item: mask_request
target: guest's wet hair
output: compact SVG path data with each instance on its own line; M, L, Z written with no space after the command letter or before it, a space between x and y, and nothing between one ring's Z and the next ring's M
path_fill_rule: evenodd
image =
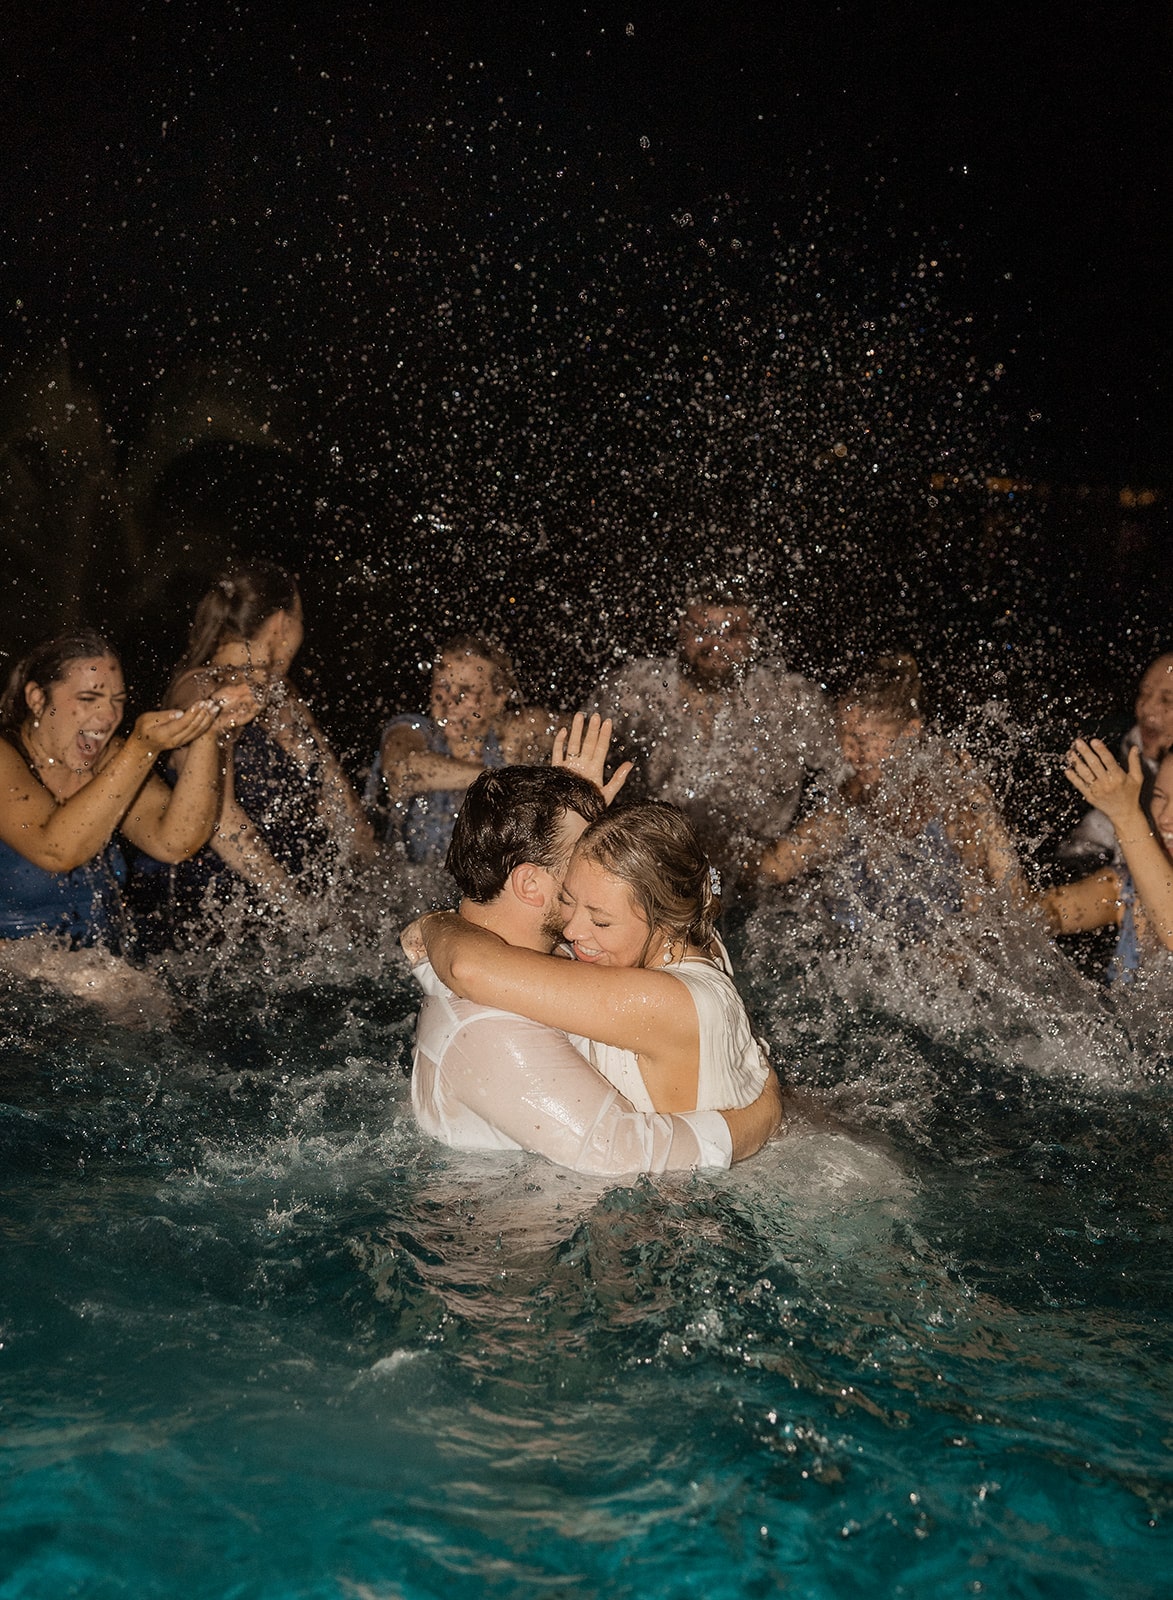
M601 793L589 780L565 768L519 765L484 771L469 788L456 819L445 865L465 897L482 905L497 898L515 868L529 862L555 872L564 864L561 822L568 811L576 812L589 822L601 815L606 806Z
M721 907L714 889L712 868L691 822L679 808L667 802L649 801L611 809L590 825L576 846L575 854L594 861L625 883L634 902L648 922L649 935L638 964L643 967L662 934L707 948L713 940Z
M855 709L903 726L922 717L923 688L916 659L908 653L878 655L860 672L838 699L840 710Z
M290 612L297 606L299 596L296 581L287 570L272 562L257 561L235 565L224 572L207 591L197 605L185 655L176 668L175 679L195 668L207 665L220 647L228 641L252 639L270 616L282 611Z
M40 643L11 669L0 703L0 732L17 734L29 713L25 690L31 683L46 690L63 679L69 666L75 661L100 658L108 656L118 660L117 652L107 639L95 630L80 629L73 632L61 634Z
M433 671L437 670L445 658L471 657L483 661L490 667L494 688L515 702L521 698L515 670L511 658L502 648L483 636L470 633L463 633L451 637L440 646L434 658Z

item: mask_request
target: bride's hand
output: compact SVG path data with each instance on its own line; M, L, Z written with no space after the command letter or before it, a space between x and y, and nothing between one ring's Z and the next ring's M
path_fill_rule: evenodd
M581 713L575 713L570 729L560 728L555 738L551 760L552 766L566 768L585 777L602 791L606 803L610 805L623 786L633 767L630 761L621 764L608 781L604 782L605 765L612 734L612 719L601 719L596 712L587 721Z

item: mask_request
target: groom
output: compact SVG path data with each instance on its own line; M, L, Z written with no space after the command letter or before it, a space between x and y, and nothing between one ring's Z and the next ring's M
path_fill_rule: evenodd
M759 1099L746 1109L669 1114L639 1113L589 1063L563 1032L502 1011L456 998L437 978L410 928L403 942L425 996L417 1024L412 1085L413 1108L422 1128L445 1143L464 1149L525 1149L580 1172L614 1176L707 1166L724 1167L757 1151L781 1121L781 1091L773 1073ZM513 945L549 953L562 931L558 894L575 842L608 803L593 782L567 767L514 766L484 772L469 789L456 823L446 865L463 893L458 914Z

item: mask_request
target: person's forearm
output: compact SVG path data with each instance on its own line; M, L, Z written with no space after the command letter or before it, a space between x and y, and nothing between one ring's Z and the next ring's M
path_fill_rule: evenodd
M296 892L295 879L273 857L254 825L235 799L235 776L232 755L229 751L219 813L209 843L211 848L237 875L260 891L274 904L288 902Z
M103 849L149 775L156 753L133 733L107 763L79 791L55 807L39 826L30 826L16 849L36 865L52 872L66 872L84 864Z
M238 806L233 805L223 810L210 839L211 848L239 876L261 892L274 904L288 903L296 893L296 880L272 855L248 817Z
M1111 822L1139 898L1158 939L1166 949L1173 948L1173 866L1154 833L1140 803L1144 776L1141 756L1137 747L1129 750L1127 771L1121 768L1102 741L1076 739L1068 753L1067 778L1083 797L1101 810Z
M963 825L947 826L946 830L974 884L966 895L966 909L972 911L979 910L986 892L980 885L991 887L1024 907L1032 903L1032 897L1021 871L1012 841L992 804L982 804L963 819Z
M1163 947L1173 950L1173 865L1152 832L1143 813L1137 805L1135 817L1116 821L1117 837L1138 895L1150 924Z
M670 1114L694 1110L697 1104L699 1077L699 1043L698 1039L697 1063L687 1068L682 1068L674 1055L668 1059L649 1059L646 1055L638 1058L639 1070L652 1105L656 1111Z
M1105 870L1075 882L1050 888L1043 894L1039 903L1050 932L1058 935L1075 934L1118 923L1120 919L1120 881L1112 869Z
M491 931L475 926L455 912L436 912L427 914L415 924L426 947L428 959L443 982L462 998L481 999L465 991L470 975L475 983L481 976L477 954L489 944L504 949L504 941Z
M725 1168L730 1160L730 1132L720 1113L656 1114L638 1112L575 1051L565 1036L483 1020L467 1030L448 1047L444 1061L445 1098L467 1108L519 1146L579 1172L614 1178L641 1172L678 1171L707 1166ZM420 1042L420 1052L426 1056L426 1043Z
M782 884L790 883L803 872L812 861L815 852L805 842L783 838L772 845L763 854L758 865L758 873L763 880Z
M728 1126L733 1144L732 1161L737 1162L755 1153L782 1125L783 1112L781 1087L775 1072L771 1070L761 1094L749 1107L720 1112Z
M418 751L385 764L384 773L388 794L393 802L420 792L466 789L485 770L481 762L462 760L425 751Z
M758 870L763 880L787 884L804 872L822 864L832 856L844 830L840 819L829 812L809 819L768 847L761 857Z
M153 839L149 846L150 854L165 862L180 862L195 854L210 839L220 807L225 764L232 757L214 731L209 731L186 748L177 781L153 822Z
M331 832L341 845L356 848L362 853L372 853L375 843L374 832L358 797L336 757L326 748L321 749L323 779L319 810Z

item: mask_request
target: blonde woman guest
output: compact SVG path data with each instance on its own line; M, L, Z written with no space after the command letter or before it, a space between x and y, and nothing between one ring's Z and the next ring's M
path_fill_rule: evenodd
M549 713L539 707L522 705L512 662L505 652L478 635L460 634L444 642L434 661L427 714L401 713L385 725L365 796L370 810L387 813L383 831L388 842L400 843L411 862L442 864L451 839L454 821L467 788L484 770L547 760L552 746L553 726Z

